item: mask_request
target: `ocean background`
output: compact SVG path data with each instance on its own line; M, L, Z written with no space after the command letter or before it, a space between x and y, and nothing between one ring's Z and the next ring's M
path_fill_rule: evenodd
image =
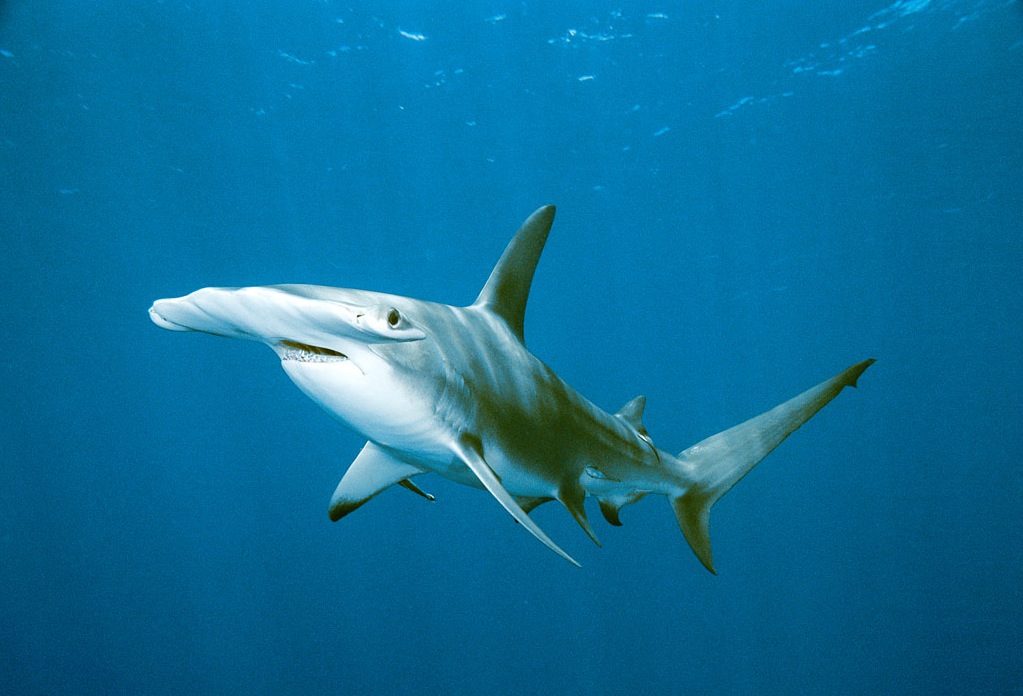
M7 0L0 5L0 686L2 694L396 694L1023 693L1023 5L1003 0L855 0L844 2L525 2L127 0L109 3ZM879 360L859 381L786 442L714 508L711 527L718 577L706 572L688 549L666 500L653 495L622 511L623 528L610 528L588 502L603 548L594 547L560 505L542 506L533 516L584 568L571 567L519 528L489 495L429 475L416 480L437 502L392 489L335 525L326 516L329 495L362 444L292 386L271 352L255 344L159 331L146 315L152 301L204 287L299 282L379 290L455 304L471 303L511 235L530 212L548 202L560 207L531 295L525 328L530 349L591 400L611 412L639 393L649 397L645 423L657 444L674 452L771 407L864 358Z

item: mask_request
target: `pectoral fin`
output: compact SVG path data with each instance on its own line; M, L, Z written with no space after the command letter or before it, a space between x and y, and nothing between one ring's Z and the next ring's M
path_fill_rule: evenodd
M497 475L483 457L482 446L479 440L473 436L463 435L454 445L455 454L477 477L483 485L514 518L550 549L576 566L581 567L579 563L550 539L519 505L504 487Z
M383 490L394 484L398 483L432 500L432 496L425 494L413 484L407 481L409 477L424 473L422 469L401 461L379 446L371 442L367 443L342 478L331 498L329 510L330 520L336 521L353 511Z

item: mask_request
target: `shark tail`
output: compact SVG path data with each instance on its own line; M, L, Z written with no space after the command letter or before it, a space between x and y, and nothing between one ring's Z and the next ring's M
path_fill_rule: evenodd
M834 398L846 385L855 387L858 377L875 361L871 359L852 366L835 376L764 413L736 426L705 439L681 453L678 458L685 472L688 485L685 493L671 500L681 530L698 559L711 572L716 574L712 559L709 532L710 510L716 502L786 438Z

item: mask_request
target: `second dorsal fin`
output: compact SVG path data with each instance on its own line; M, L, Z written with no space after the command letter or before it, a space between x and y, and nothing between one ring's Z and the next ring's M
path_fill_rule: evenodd
M525 309L535 269L543 249L555 215L555 206L549 205L537 210L525 221L506 248L473 306L487 309L502 318L511 330L519 339L524 341L524 321Z
M642 418L646 402L646 397L641 395L636 397L623 406L615 415L629 424L634 428L642 435L648 435L648 434L642 422Z

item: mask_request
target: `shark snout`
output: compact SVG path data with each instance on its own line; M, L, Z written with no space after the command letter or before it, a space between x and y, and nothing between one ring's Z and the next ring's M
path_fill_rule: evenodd
M172 303L176 300L163 299L155 301L149 310L149 315L152 322L161 328L174 331L192 331L193 329L174 322L164 316L172 312Z
M194 331L235 338L256 338L258 334L252 331L252 326L268 308L257 298L248 297L234 288L204 288L182 297L156 300L148 312L154 324L162 328L175 331Z

